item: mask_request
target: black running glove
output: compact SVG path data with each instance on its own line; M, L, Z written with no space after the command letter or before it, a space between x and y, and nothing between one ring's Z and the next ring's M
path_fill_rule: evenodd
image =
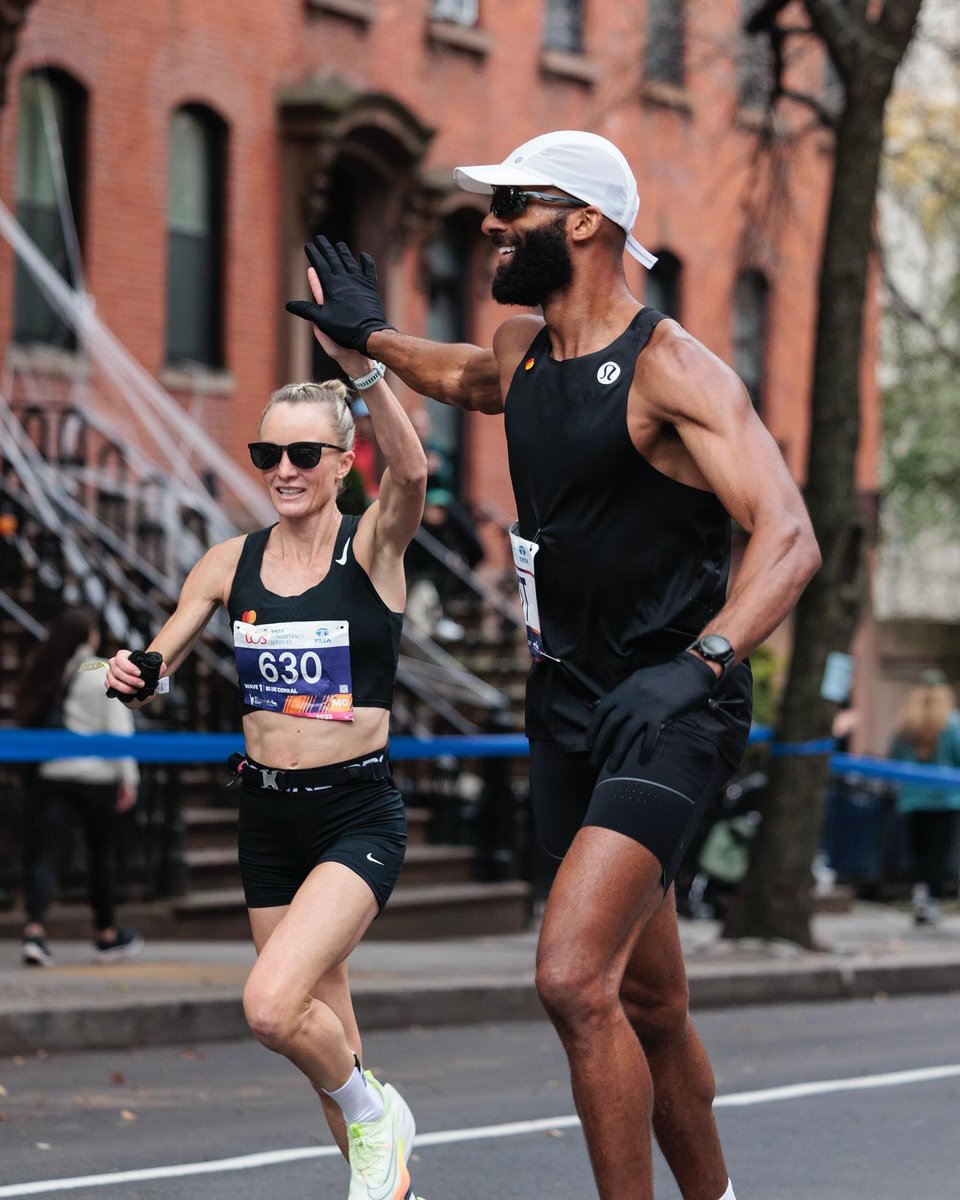
M310 301L291 300L285 306L287 311L311 322L340 345L366 353L367 338L375 331L395 328L387 322L378 290L376 263L369 254L361 253L359 264L345 243L340 242L335 246L321 235L304 246L309 263L316 271L323 290L324 301L321 305Z
M112 687L107 690L107 697L117 698L125 704L144 700L153 694L157 687L163 662L163 656L158 652L148 652L140 650L130 652L129 660L140 672L144 684L136 692L131 694L121 693Z
M595 705L587 733L593 765L600 770L606 763L610 771L619 771L632 744L640 738L639 759L643 763L651 757L661 730L668 721L704 705L712 693L718 680L712 668L697 655L684 651L668 662L635 671Z

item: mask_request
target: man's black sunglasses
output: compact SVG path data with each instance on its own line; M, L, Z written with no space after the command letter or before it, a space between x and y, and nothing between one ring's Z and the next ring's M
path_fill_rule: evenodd
M323 447L345 452L345 447L323 442L300 441L284 445L267 442L259 442L247 443L253 465L259 470L271 470L280 463L283 452L286 451L288 459L292 466L300 470L308 470L316 467L320 461Z
M576 198L549 194L538 191L522 189L514 187L497 187L493 190L490 206L490 213L501 220L509 220L522 214L531 199L544 203L564 207L588 207L588 202Z

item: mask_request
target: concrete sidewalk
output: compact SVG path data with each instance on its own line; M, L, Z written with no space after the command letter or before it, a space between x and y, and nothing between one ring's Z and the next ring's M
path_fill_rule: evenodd
M46 969L21 966L19 941L0 941L0 1055L14 1055L46 1050L123 1048L138 1045L180 1043L249 1036L240 1005L241 988L255 956L247 942L148 941L141 955L129 962L108 966L92 963L90 943L52 941L57 965ZM960 916L955 903L937 928L914 928L907 912L886 906L859 904L849 913L818 915L814 934L826 952L811 954L789 944L721 941L715 922L680 922L694 1008L923 992L960 990ZM351 960L352 988L361 1029L373 1029L538 1018L543 1014L532 986L536 932L454 941L362 943Z

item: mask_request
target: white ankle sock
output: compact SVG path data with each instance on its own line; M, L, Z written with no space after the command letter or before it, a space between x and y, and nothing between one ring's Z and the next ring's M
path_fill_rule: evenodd
M375 1121L383 1115L384 1107L380 1093L368 1085L358 1062L345 1083L339 1089L324 1092L338 1104L348 1125L356 1123Z
M728 1178L727 1189L720 1198L720 1200L736 1200L732 1183Z

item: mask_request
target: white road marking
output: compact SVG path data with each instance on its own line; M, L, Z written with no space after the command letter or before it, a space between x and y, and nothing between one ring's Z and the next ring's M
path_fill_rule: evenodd
M716 1098L715 1107L739 1107L848 1091L892 1087L925 1082L960 1076L960 1065L941 1066L843 1079L829 1080L790 1085L750 1092L734 1093Z
M0 1197L21 1197L59 1191L248 1169L340 1155L337 1146L321 1146L272 1151L216 1160L0 1186ZM840 1092L892 1087L960 1077L960 1064L955 1064L842 1079L826 1080L717 1096L714 1107L743 1107ZM416 1148L523 1135L560 1129L577 1128L581 1122L574 1115L435 1132L416 1136Z

